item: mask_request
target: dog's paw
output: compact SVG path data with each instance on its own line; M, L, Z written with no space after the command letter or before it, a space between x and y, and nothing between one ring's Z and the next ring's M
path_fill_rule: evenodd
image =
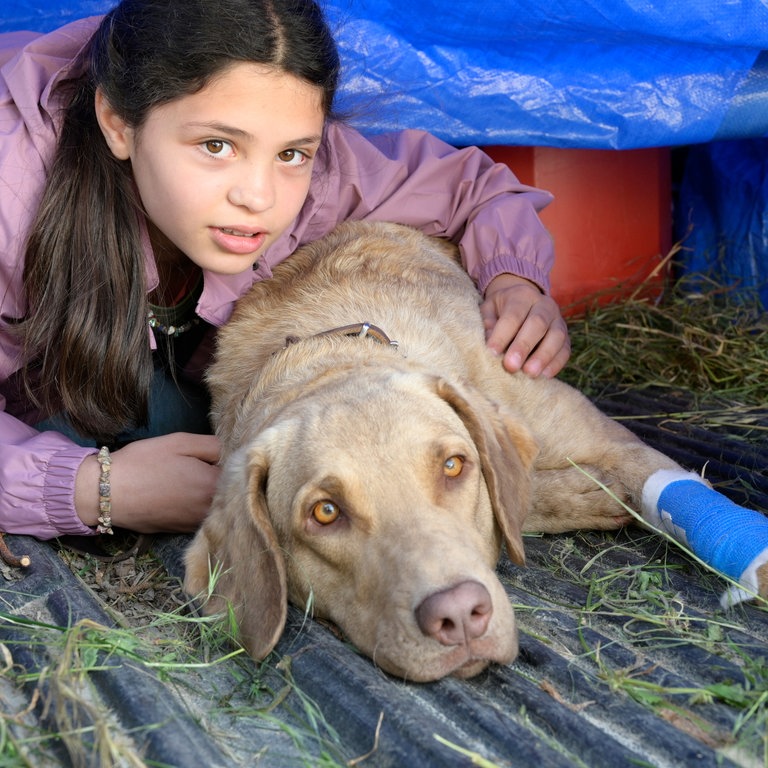
M623 527L633 521L633 516L624 505L629 502L626 489L614 479L595 467L582 467L570 466L566 468L537 470L534 479L533 509L526 521L524 531L531 532L556 533L579 529L613 530Z
M757 569L758 592L761 597L768 599L768 563L764 563L761 567Z

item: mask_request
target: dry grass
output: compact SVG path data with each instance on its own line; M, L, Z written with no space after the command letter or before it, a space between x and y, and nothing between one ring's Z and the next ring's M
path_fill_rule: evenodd
M744 408L765 406L768 377L768 314L755 294L732 287L718 286L704 276L692 277L672 288L658 301L636 298L621 302L595 306L583 316L569 322L574 353L563 377L576 387L592 395L600 383L611 382L616 385L635 388L658 387L687 390L698 400L715 398Z

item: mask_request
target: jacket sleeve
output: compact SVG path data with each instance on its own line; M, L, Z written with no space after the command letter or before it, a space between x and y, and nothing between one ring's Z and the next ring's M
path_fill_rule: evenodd
M507 272L532 280L545 292L549 291L549 274L554 260L552 239L536 213L553 199L549 193L520 183L506 165L495 163L477 147L457 149L424 132L406 131L367 138L350 128L336 124L329 126L327 162L331 171L327 175L325 205L339 205L338 220L367 218L415 226L430 235L445 237L458 244L465 267L482 292L494 276Z
M0 122L3 136L0 145L0 336L0 381L4 382L19 366L19 347L4 327L10 319L22 317L26 309L21 280L22 262L21 244L38 203L45 177L46 165L55 145L56 137L54 116L59 115L60 97L53 85L68 76L69 64L92 33L96 22L92 19L77 22L47 35L28 33L11 33L0 36ZM27 534L43 539L65 534L90 534L94 531L81 522L74 508L75 478L82 460L95 449L80 447L62 435L52 432L38 432L8 413L5 397L0 393L0 530L10 533Z
M74 505L75 478L80 465L86 456L96 452L93 448L81 447L56 432L38 432L4 411L0 413L0 532L32 535L43 540L66 534L85 535L94 534L93 530L82 523L76 513ZM0 407L5 407L4 399L0 396Z

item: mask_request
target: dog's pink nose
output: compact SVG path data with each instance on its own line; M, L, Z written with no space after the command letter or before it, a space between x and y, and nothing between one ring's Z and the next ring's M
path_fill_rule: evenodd
M447 646L462 645L482 636L486 631L493 611L492 600L486 588L476 581L465 581L445 590L430 595L418 606L415 612L418 625L424 634Z

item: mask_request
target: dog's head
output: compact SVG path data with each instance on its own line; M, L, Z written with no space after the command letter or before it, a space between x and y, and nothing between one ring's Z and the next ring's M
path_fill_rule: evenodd
M237 619L241 642L254 657L263 658L271 651L283 630L288 600L337 624L350 641L388 672L412 680L432 680L451 674L471 677L491 662L508 663L518 652L513 610L494 571L502 539L513 562L524 563L521 528L529 507L531 468L536 451L533 439L511 414L503 413L481 393L426 374L373 372L369 378L341 377L283 409L268 426L225 460L221 481L211 512L188 550L186 588L192 596L207 592L212 572L219 574L205 612L218 612L230 605Z

